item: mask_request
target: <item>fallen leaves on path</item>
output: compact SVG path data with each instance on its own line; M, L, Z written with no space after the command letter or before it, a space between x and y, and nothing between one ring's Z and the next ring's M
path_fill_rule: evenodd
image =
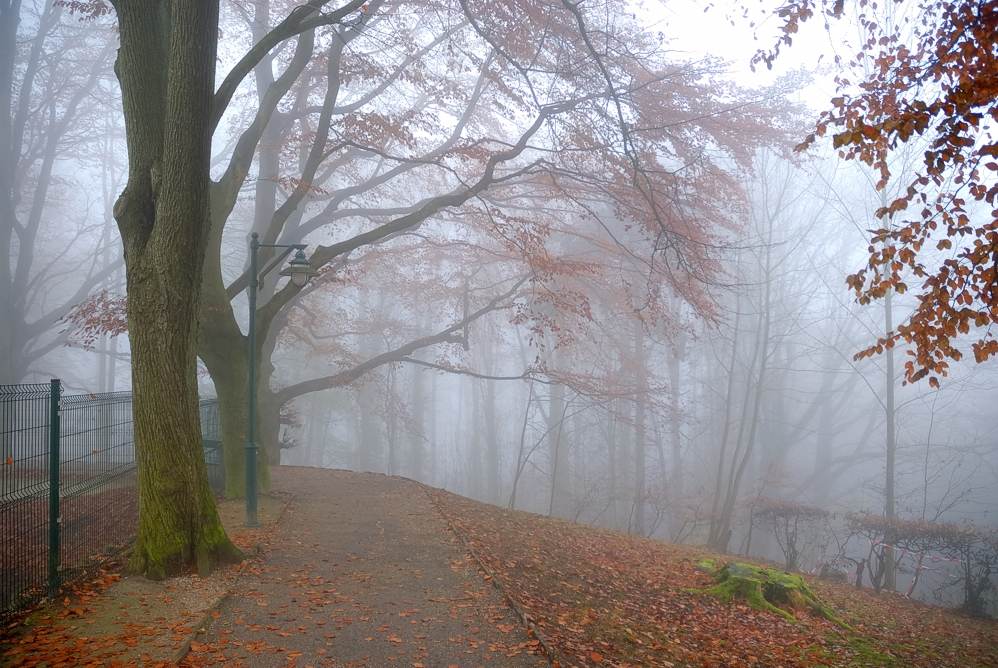
M259 558L220 569L205 579L191 573L148 587L134 586L135 578L122 579L123 558L104 558L90 577L65 588L57 600L41 604L8 621L0 633L0 666L168 666L186 644L205 615L205 607L212 597L221 595L240 574L252 573L260 568ZM271 524L251 530L237 525L229 529L229 538L248 553L256 552L257 546L270 540L275 525Z
M0 664L11 666L52 666L105 665L115 659L122 651L134 647L138 642L138 634L141 630L124 625L121 633L98 637L85 637L74 633L74 626L90 614L96 601L109 588L121 578L122 563L118 560L108 559L102 562L95 575L65 588L60 599L46 606L30 610L10 621L0 634L0 646L5 647L0 657ZM150 660L149 665L158 665Z
M461 665L544 666L536 640L531 640L490 584L479 579L476 562L466 553L417 483L381 476L324 470L283 468L275 472L275 484L293 485L297 495L282 520L278 538L266 545L236 593L222 605L220 618L198 636L181 665L193 667L223 665L280 665L357 667Z

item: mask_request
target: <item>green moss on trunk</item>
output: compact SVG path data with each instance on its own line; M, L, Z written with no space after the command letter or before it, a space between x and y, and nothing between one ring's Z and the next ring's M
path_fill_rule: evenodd
M797 621L790 610L808 610L841 626L846 626L817 596L800 575L790 573L740 562L730 562L716 572L716 584L705 591L725 601L743 600L751 607L776 614L790 621Z
M199 428L195 345L203 263L209 227L211 119L217 40L218 0L117 0L114 5L118 20L120 44L115 68L121 87L129 160L128 184L113 208L124 246L132 368L134 431L139 493L139 522L136 543L130 562L132 570L157 579L194 568L205 573L218 563L241 556L226 537L208 485Z

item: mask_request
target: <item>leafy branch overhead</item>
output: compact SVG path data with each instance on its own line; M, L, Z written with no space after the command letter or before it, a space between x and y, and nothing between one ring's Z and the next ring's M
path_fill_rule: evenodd
M828 19L848 15L862 30L861 52L849 61L835 59L843 69L836 80L839 93L798 149L807 149L827 134L843 159L861 161L874 169L879 177L877 187L884 191L892 181L901 181L899 195L877 210L865 266L847 279L861 304L882 298L889 292L913 292L917 303L912 317L856 356L868 357L903 341L912 347L905 367L906 380L913 382L927 376L933 386L963 354L959 338L976 330L970 347L977 363L998 355L995 325L998 321L998 142L994 133L998 110L998 6L995 2L919 0L897 17L892 14L900 0L879 4L870 0L794 0L779 10L783 35L772 50L756 54L755 62L771 65L802 24L820 13ZM921 165L908 175L891 160L908 143L922 153Z

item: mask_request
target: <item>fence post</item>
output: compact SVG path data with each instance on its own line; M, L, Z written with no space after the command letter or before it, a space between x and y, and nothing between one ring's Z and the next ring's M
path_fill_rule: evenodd
M61 380L52 378L50 394L49 425L49 535L48 558L48 588L50 596L55 596L59 587L60 545L60 530L61 526L60 509L60 414Z

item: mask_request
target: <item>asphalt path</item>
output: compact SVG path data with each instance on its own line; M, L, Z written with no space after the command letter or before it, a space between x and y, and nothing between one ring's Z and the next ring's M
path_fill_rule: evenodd
M209 627L194 640L185 664L194 665L261 666L406 666L413 668L464 666L547 666L537 644L448 527L419 483L381 475L282 466L273 471L272 488L295 495L267 544L261 562L240 578L236 591L222 603Z

